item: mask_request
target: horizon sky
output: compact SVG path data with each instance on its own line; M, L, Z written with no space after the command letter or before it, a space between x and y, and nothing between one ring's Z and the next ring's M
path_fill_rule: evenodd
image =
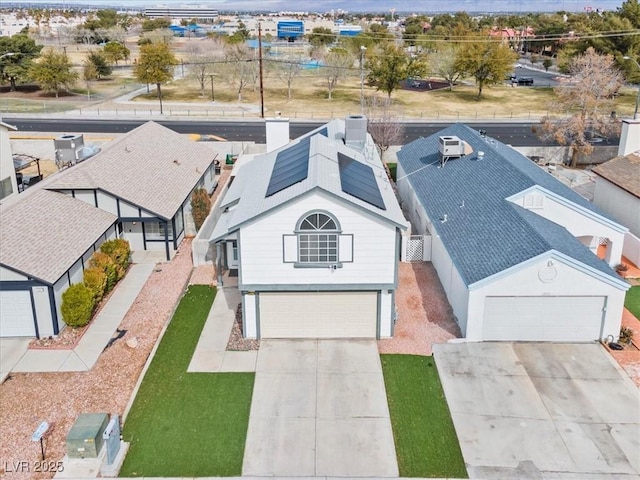
M168 0L161 1L147 0L77 0L24 0L19 3L30 4L57 3L71 5L96 5L150 7L161 5L177 6L188 5L202 5L220 10L265 11L291 11L328 12L332 10L344 10L352 12L386 12L394 9L398 12L453 12L457 11L488 12L569 11L575 12L585 11L588 6L593 10L615 10L621 5L623 0L464 0L434 0L421 2L420 6L413 5L414 9L407 9L407 0L327 0L320 2L316 0L298 0L294 4L289 0L206 0L202 1Z

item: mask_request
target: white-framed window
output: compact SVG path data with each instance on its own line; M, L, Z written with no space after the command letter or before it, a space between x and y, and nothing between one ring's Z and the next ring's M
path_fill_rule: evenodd
M165 222L146 222L145 225L145 234L147 239L152 240L156 239L159 240L164 240L165 236ZM169 239L173 239L173 234L172 227L171 223L167 223L168 237Z
M315 212L305 216L299 221L297 230L298 250L298 263L305 264L334 264L338 262L338 244L339 228L338 223L330 214L323 212Z

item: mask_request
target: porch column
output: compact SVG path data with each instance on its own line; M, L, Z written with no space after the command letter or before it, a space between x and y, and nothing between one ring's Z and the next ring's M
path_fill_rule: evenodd
M216 267L217 279L217 283L218 287L222 287L223 285L222 265L221 264L222 258L221 243L219 242L215 244L216 250L216 261L215 263Z

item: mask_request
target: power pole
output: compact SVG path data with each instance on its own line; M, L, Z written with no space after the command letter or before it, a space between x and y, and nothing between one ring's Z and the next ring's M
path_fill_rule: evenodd
M211 100L213 103L214 99L214 87L213 78L213 74L210 74L211 86Z
M261 118L264 118L264 98L263 75L263 64L262 47L261 24L260 22L258 25L258 38L259 60L259 70L260 92Z

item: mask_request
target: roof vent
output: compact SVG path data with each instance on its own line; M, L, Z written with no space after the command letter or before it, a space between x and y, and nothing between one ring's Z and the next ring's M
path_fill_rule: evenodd
M350 147L358 149L362 149L366 143L367 133L367 117L360 115L347 116L345 120L345 144Z
M477 160L480 161L484 159L484 151L478 151L477 154Z

